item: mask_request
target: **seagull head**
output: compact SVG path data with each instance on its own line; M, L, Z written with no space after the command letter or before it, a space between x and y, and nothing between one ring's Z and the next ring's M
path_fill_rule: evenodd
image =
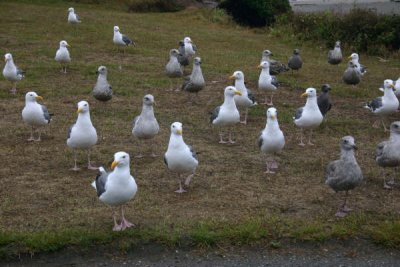
M295 55L299 55L300 54L300 50L296 48L295 50L294 48L293 54Z
M347 58L349 59L358 61L359 59L359 55L357 53L353 53Z
M394 88L394 84L393 80L387 79L384 81L384 88L386 89L390 89L394 90L395 86Z
M244 75L242 71L236 71L228 78L231 80L242 80L244 79Z
M39 100L43 100L44 99L40 96L36 94L38 93L34 92L28 92L25 97L25 101L28 102L35 102Z
M78 112L78 114L82 113L86 113L89 112L89 105L87 101L80 101L77 106L78 106L77 114Z
M71 7L67 10L71 13L72 12L74 12L74 8L72 7Z
M263 56L267 56L268 57L273 55L271 51L269 50L264 50L263 52Z
M261 62L259 66L258 67L258 68L265 69L270 67L270 65L268 61L264 61L262 62Z
M114 32L119 32L120 30L118 26L114 26Z
M316 89L314 88L310 88L306 89L305 93L304 93L300 96L305 97L311 98L312 97L316 97Z
M195 57L193 62L195 66L196 65L201 65L202 62L200 57Z
M237 89L233 86L229 86L225 88L224 92L224 96L227 97L234 97L236 95L242 96L240 95L242 95L240 91L236 90Z
M171 124L171 133L177 135L182 135L182 123L178 122L175 122Z
M10 53L6 53L4 57L5 57L5 62L12 61L13 57L12 59L12 54Z
M180 47L184 47L184 41L179 41L179 45Z
M341 140L341 148L344 150L353 150L357 149L354 138L351 136L344 136Z
M65 48L70 46L65 40L61 40L63 41L60 41L59 45L60 43L60 47L64 47Z
M340 48L341 42L339 40L335 42L335 47Z
M104 66L99 66L97 72L96 70L96 74L100 74L105 75L107 74L107 68Z
M192 43L192 41L190 37L186 37L182 40L184 40L184 43Z
M171 49L169 54L171 58L172 57L178 57L179 53L180 52L176 49Z
M155 103L154 96L150 94L148 94L144 96L143 99L143 103L148 106L152 106Z
M111 169L113 169L117 167L120 167L129 166L130 162L130 158L128 153L124 152L121 151L114 154L114 161L112 162Z
M328 93L331 89L330 85L328 84L323 84L321 88L321 91L324 93Z
M277 118L277 112L276 108L272 107L268 109L266 113L268 121L269 120L276 120Z
M391 123L390 127L390 131L391 133L400 134L400 121L396 121L392 123Z

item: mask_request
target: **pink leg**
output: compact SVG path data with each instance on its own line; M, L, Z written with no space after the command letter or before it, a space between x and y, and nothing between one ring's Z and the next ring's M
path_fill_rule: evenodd
M179 183L179 189L174 192L176 193L180 193L178 194L184 193L187 191L183 189L181 181ZM181 179L180 176L179 179Z
M28 141L34 141L35 140L33 135L34 129L32 125L31 130L31 134L29 139L26 140Z
M98 167L96 167L92 165L91 166L90 157L90 148L88 151L88 169L91 170L98 170Z
M122 217L121 221L121 225L120 225L122 230L125 230L126 228L135 227L135 225L130 222L125 218L124 213L124 209L122 205L121 207L121 213Z
M113 216L114 224L113 231L121 231L122 229L121 224L120 226L117 222L116 216L116 212L114 208L113 209Z
M301 127L300 137L300 141L299 145L301 146L305 146L305 145L303 141L303 130Z
M80 169L79 167L78 169L77 162L77 154L76 149L72 150L74 151L74 167L70 169L74 171L79 171Z
M227 142L223 140L223 136L222 132L219 133L220 139L219 143L222 144L226 144Z

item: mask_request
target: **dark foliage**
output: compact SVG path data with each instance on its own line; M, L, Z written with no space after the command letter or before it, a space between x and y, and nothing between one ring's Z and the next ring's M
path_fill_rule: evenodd
M129 12L175 12L184 9L184 6L177 1L175 0L132 0L126 2Z

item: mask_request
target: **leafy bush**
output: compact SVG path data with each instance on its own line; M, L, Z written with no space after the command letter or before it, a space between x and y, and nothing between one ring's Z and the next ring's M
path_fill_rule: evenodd
M268 25L272 25L275 21L275 16L284 13L289 12L291 8L288 0L225 0L219 4L219 8L225 9L233 18L236 22L243 25L247 25L253 27L262 27Z
M126 0L125 3L128 7L128 11L133 12L175 12L184 9L184 6L180 4L177 0Z
M379 15L371 11L358 9L353 9L350 13L341 15L329 12L328 13L295 14L281 20L285 23L288 22L293 30L295 35L304 40L319 41L330 47L338 40L353 50L367 52L373 54L378 54L387 49L394 50L400 48L400 16L396 15L389 16Z

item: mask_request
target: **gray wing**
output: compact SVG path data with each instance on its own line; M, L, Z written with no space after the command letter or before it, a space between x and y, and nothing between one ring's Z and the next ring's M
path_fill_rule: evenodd
M372 102L367 103L367 106L370 110L375 111L375 110L380 108L381 106L382 108L382 97L378 97L371 101Z
M269 60L270 66L270 75L277 75L283 72L285 72L289 70L289 68L284 64L278 61L271 59Z
M342 79L346 84L355 85L357 85L360 81L360 76L359 72L356 69L352 68L348 68L344 73Z
M197 52L197 46L196 45L192 43L192 47L193 51Z
M47 107L43 105L41 105L41 107L43 112L44 118L48 121L46 122L50 123L52 114L49 113Z
M303 108L302 106L301 108L299 108L296 110L294 119L296 120L300 118L302 116Z
M217 107L211 112L210 121L211 124L218 116L220 110L220 106Z
M128 46L132 44L133 46L134 44L134 43L128 36L124 35L122 35L122 39L124 43Z
M168 162L166 156L164 154L164 162L168 168Z
M289 59L288 64L289 68L294 69L292 70L297 70L301 68L303 63L301 58L300 57L300 56L295 55L297 56L293 56Z
M74 124L70 126L67 134L67 138L68 140L71 136L71 134L72 128L73 128L75 124Z
M185 77L184 78L184 82L181 88L181 90L188 90L191 86L192 85L190 77L191 77L190 75Z
M278 78L277 80L276 76L271 76L272 80L271 82L273 86L274 85L276 87L280 86L279 85Z
M365 74L366 72L366 67L364 65L360 64L360 68L361 74Z
M194 150L192 146L188 145L189 148L191 153L192 153L192 157L197 160L198 159L196 151Z
M319 109L323 116L325 116L327 112L331 109L332 103L331 105L329 97L325 94L321 94L317 99L317 102Z
M26 72L21 69L17 67L17 75L25 76L24 75L25 73Z
M95 183L96 185L97 196L100 197L105 191L105 187L108 177L109 173L105 172L100 172L96 177Z
M262 131L261 131L257 141L258 147L261 148L263 144Z
M137 116L133 119L132 124L132 128L134 128L136 124L140 117L141 116Z
M79 22L80 20L80 16L79 18L78 14L75 13L76 18Z
M383 154L383 151L386 144L386 141L379 143L376 148L375 154L376 158L380 158Z
M255 97L252 92L248 89L247 88L248 93L248 97L252 102L254 105L256 102Z

